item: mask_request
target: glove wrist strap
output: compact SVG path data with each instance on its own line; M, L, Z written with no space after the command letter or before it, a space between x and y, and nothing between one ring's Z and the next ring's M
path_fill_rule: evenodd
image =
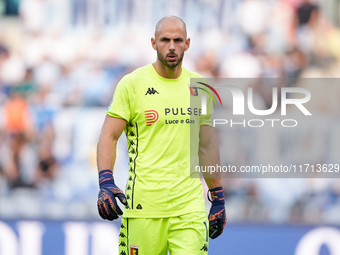
M101 170L99 173L99 185L101 189L103 185L110 184L114 184L114 179L112 173L113 172L109 169L105 169L107 170Z
M225 204L224 197L223 187L215 187L217 188L209 189L208 194L208 200L213 203L216 204ZM209 196L209 191L211 195L211 199Z

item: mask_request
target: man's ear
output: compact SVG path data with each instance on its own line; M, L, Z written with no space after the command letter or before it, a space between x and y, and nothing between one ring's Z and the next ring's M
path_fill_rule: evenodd
M185 51L187 51L189 49L190 45L190 38L187 38L186 41Z
M151 38L152 49L153 48L155 50L157 50L156 42L155 38Z

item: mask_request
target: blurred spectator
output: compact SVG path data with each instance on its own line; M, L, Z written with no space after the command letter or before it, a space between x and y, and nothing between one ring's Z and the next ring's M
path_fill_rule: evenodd
M36 66L35 66L33 74L35 82L40 86L44 86L51 87L56 83L60 76L61 71L59 66L54 62L47 57L45 57L42 62L41 62Z
M295 78L299 77L301 73L308 65L309 58L298 48L294 48L287 52L287 54L283 60L283 65L284 73L285 73L287 77ZM291 87L294 84L290 84Z
M51 143L44 141L42 141L39 145L38 153L39 161L36 177L36 182L38 185L43 182L47 180L47 181L51 181L55 180L56 176L56 172L57 164L55 157L54 157L52 152Z
M45 25L46 25L48 12L47 12L46 8L48 3L46 1L42 0L23 0L20 6L19 12L23 21L23 28L29 33L34 33L41 32Z
M0 74L2 82L8 84L8 85L17 84L23 81L24 78L26 73L26 69L23 60L20 56L12 55L2 64Z
M258 34L265 31L267 26L267 22L269 11L268 6L264 0L245 0L239 4L238 8L238 12L239 22L241 27L246 35L250 36Z
M313 23L318 19L319 9L318 5L314 4L312 0L303 0L302 4L298 7L297 12L298 22L298 26L302 26L307 25Z
M3 45L2 45L0 41L0 68L4 62L8 59L9 55L8 49Z
M22 186L33 187L35 182L33 182L35 171L35 156L29 143L32 133L31 120L28 103L22 96L14 92L10 97L4 106L3 112L4 116L4 130L6 134L5 143L8 145L3 148L1 162L4 174L8 178L10 187L14 188Z
M197 58L198 61L196 61L196 67L195 67L198 73L207 78L214 78L218 77L218 67L215 53L213 52L206 52L205 54Z
M27 134L30 128L30 121L31 119L29 110L29 106L26 100L19 94L15 92L12 92L8 100L4 106L3 115L4 113L5 130L7 134Z
M221 65L220 73L220 77L237 78L256 78L260 77L261 73L261 65L258 59L255 57L250 53L245 52L243 53L236 54L226 59L225 60Z
M4 176L8 179L10 188L25 187L34 187L35 183L34 182L36 166L36 157L32 148L28 143L24 134L22 133L14 133L9 136L9 147L7 151L5 149L3 152L3 168Z

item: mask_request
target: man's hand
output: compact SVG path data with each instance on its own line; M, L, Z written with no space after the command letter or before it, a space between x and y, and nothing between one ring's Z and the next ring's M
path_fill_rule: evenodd
M111 220L118 219L119 215L124 214L117 204L115 197L118 197L122 204L127 205L127 201L125 195L122 190L121 190L115 185L111 170L103 170L99 172L99 181L100 189L97 203L99 215L104 219Z
M210 199L208 194L208 198L212 204L208 218L209 220L209 237L213 239L214 239L220 235L221 235L225 226L226 221L225 204L224 196L222 187L216 187L218 188L211 189L209 190L211 194L211 199Z

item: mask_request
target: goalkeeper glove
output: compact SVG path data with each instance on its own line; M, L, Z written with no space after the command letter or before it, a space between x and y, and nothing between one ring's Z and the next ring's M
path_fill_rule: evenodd
M211 200L208 193L208 198L211 203L212 201L212 205L209 214L208 218L209 220L209 237L213 239L214 239L220 235L221 235L225 226L226 221L225 204L224 196L222 187L218 187L213 189L209 189L209 190L211 194Z
M122 190L121 190L115 185L111 170L103 170L99 172L99 180L100 190L98 195L98 199L97 203L99 215L104 219L111 220L118 219L118 215L124 214L117 204L115 197L119 197L118 198L122 204L127 205L127 201L125 195Z

